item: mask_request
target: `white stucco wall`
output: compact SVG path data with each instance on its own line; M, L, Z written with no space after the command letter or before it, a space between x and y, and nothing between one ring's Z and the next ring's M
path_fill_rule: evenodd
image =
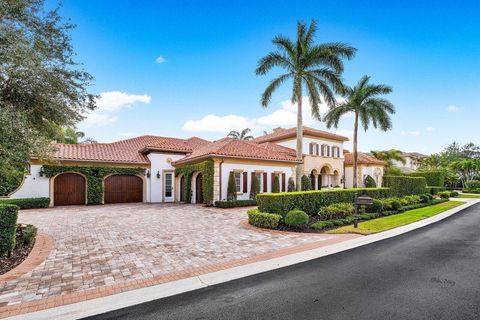
M149 153L148 157L151 163L150 172L151 170L151 176L149 180L149 186L147 189L147 201L152 202L163 202L163 193L164 177L165 171L171 171L173 174L175 169L170 163L185 157L185 155L179 154L171 154L153 153ZM176 188L179 186L175 182L175 177L173 177L173 184L174 190L172 191L175 196L177 192ZM160 174L160 179L157 178L158 171Z
M360 179L362 181L358 181L358 187L364 187L364 179L366 175L370 175L376 182L378 187L382 187L382 182L383 174L384 170L382 166L366 166L362 165L358 167ZM353 166L349 166L345 168L345 188L353 188Z
M327 145L331 147L336 146L340 148L340 156L343 157L343 143L341 142L336 142L319 138L314 138L306 136L303 139L303 153L305 154L309 154L309 147L310 143L316 143L320 146L319 147L323 144ZM296 140L297 139L293 138L291 140L287 140L279 142L275 142L278 144L295 150L296 148Z
M9 198L28 198L49 197L49 178L45 177L40 177L39 173L42 166L40 165L31 165L30 170L30 174L26 174L23 182L19 188L11 194Z
M237 194L237 200L247 200L249 199L251 183L251 173L257 171L262 171L267 173L267 188L268 192L271 192L272 181L271 180L271 173L281 172L286 174L286 184L288 187L288 179L292 176L294 171L290 165L269 165L237 163L223 163L221 170L221 200L226 200L227 196L229 173L236 170L241 170L248 173L247 177L247 184L248 188L246 193ZM241 186L243 186L243 177L241 181ZM261 188L260 192L263 192L263 188ZM280 183L281 185L281 178Z

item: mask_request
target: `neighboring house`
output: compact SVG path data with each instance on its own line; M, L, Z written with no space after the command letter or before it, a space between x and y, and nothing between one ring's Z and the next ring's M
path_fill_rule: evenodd
M373 178L376 183L376 187L381 187L385 166L384 162L375 158L364 153L359 152L357 162L357 187L365 187L365 180L369 174ZM345 156L345 188L352 188L354 179L353 176L353 153L345 153L344 158Z
M420 167L423 159L428 157L429 156L419 153L415 152L411 152L407 153L403 152L402 154L406 161L405 165L401 162L399 161L393 161L393 165L401 170L401 172L405 173L417 171Z
M237 199L249 199L252 180L256 176L260 185L260 192L270 192L276 175L279 179L281 191L286 191L289 177L294 178L295 168L299 161L295 157L296 128L286 129L279 128L272 133L257 138L252 141L237 140L226 138L212 142L196 137L185 139L152 136L148 135L110 143L82 144L58 144L51 164L42 163L35 159L31 161L30 170L20 187L8 197L13 198L50 197L52 205L76 205L89 203L89 177L80 170L86 167L96 167L107 168L113 172L126 168L137 168L136 173L118 173L102 176L103 192L100 203L145 202L174 202L209 203L226 199L229 174L233 171L237 190ZM304 127L303 151L304 174L311 177L315 189L338 187L343 187L344 165L343 144L348 138L321 130ZM68 166L66 170L47 178L42 167L47 165L55 165Z

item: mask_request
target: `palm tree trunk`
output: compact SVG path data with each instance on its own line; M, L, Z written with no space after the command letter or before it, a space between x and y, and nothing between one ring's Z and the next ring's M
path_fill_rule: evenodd
M353 142L353 188L357 188L358 187L357 180L357 170L358 172L357 164L358 154L357 149L358 129L358 112L356 112L355 115L354 129Z
M296 166L296 189L301 192L301 179L303 175L303 127L302 108L302 96L301 92L298 99L297 122L297 129L296 152L296 156L297 160L301 160L302 162Z

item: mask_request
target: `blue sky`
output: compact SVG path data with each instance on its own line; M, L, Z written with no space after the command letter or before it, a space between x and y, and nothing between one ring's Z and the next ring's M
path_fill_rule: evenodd
M360 135L360 150L397 148L405 151L436 152L452 141L480 143L478 132L480 79L480 18L480 1L453 1L449 3L433 1L282 1L115 1L65 0L60 13L78 25L71 35L78 59L95 78L93 92L100 95L99 109L77 127L102 143L144 134L186 137L194 135L210 139L222 138L230 130L249 126L258 134L279 125L290 127L295 123L294 110L288 102L291 90L289 84L279 88L267 110L260 107L259 100L261 93L275 73L265 77L256 77L254 71L258 59L273 49L271 39L278 34L294 37L296 20L318 20L317 42L344 41L356 47L359 54L351 61L347 61L343 79L352 86L364 73L370 75L373 82L389 84L395 89L389 97L396 107L393 130L385 133L373 129ZM347 117L339 126L340 133L350 134L353 120ZM307 123L322 130L325 124L311 121L307 118ZM57 1L47 1L51 8Z

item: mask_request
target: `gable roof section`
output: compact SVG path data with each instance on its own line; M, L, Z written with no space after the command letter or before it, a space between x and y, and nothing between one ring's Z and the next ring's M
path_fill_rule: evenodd
M296 127L287 129L283 128L274 129L276 130L273 133L258 137L253 140L258 143L269 142L273 142L282 140L294 137L296 137ZM303 135L309 135L317 137L340 141L346 141L350 140L346 137L325 131L312 128L304 126L303 129Z
M300 162L296 159L294 150L271 143L258 144L252 141L236 140L229 138L225 138L205 145L195 150L184 158L177 161L173 164L179 164L192 162L216 156L258 160L266 160L297 163Z
M368 164L385 165L385 162L377 159L364 153L359 152L358 155L357 163L360 164ZM353 164L353 154L351 153L345 153L344 156L344 161L345 165L350 166L354 165Z

